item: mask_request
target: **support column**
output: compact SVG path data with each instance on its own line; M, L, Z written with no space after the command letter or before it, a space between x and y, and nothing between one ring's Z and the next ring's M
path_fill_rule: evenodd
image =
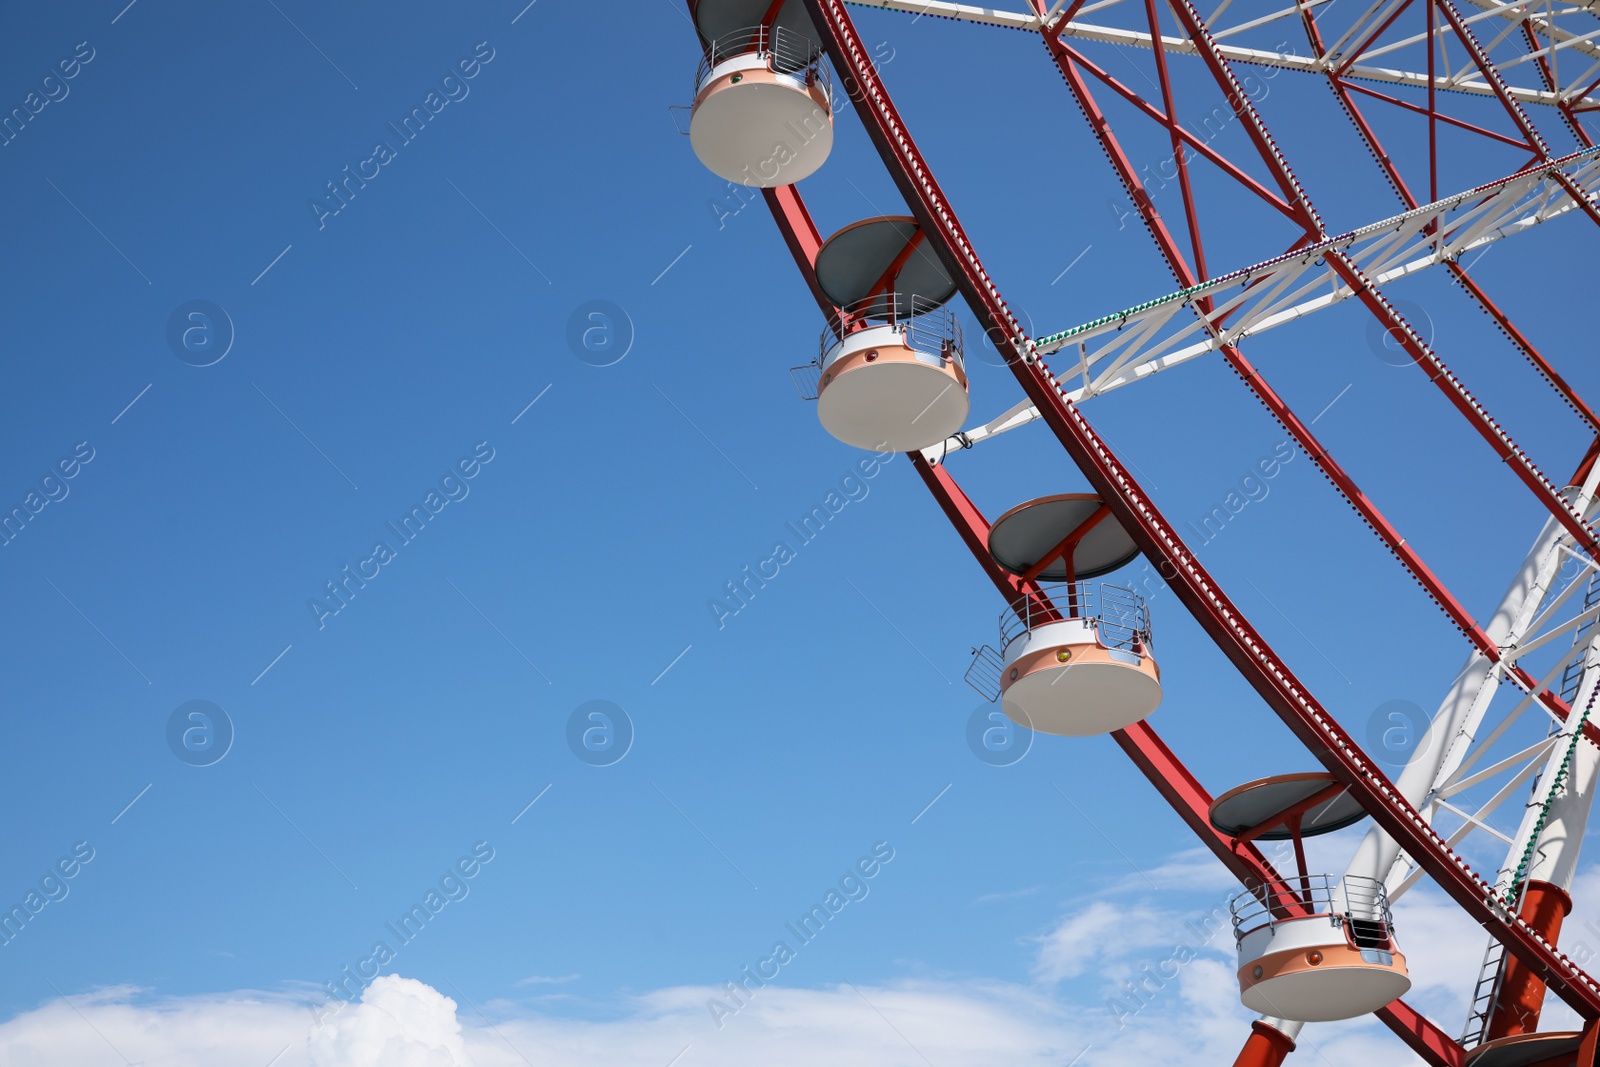
M1304 1023L1263 1017L1252 1023L1252 1033L1235 1062L1235 1067L1281 1067L1288 1054L1296 1048L1295 1039Z
M1534 972L1514 956L1507 959L1499 993L1485 1040L1536 1032L1546 992L1544 984ZM1564 919L1573 906L1570 895L1558 886L1545 881L1531 881L1526 885L1519 913L1522 918L1537 930L1552 944L1556 943Z
M1572 736L1586 711L1592 717L1600 681L1600 626L1593 628L1584 656L1582 678L1574 699L1574 716L1548 757L1496 885L1501 893L1510 893L1517 880L1525 877L1518 914L1552 945L1557 944L1561 926L1572 907L1570 893L1600 774L1600 748L1581 735ZM1500 988L1487 1022L1485 1040L1537 1031L1546 989L1538 974L1514 957L1508 956L1503 966Z

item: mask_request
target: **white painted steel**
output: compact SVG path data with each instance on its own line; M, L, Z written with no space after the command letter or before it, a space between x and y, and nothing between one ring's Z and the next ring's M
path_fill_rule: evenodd
M1035 14L938 0L849 0L855 5L927 15L1038 33L1042 22ZM1219 45L1219 49L1229 62L1310 73L1324 73L1326 65L1313 57L1235 45ZM1060 37L1150 49L1153 42L1151 33L1073 20L1060 28ZM1343 73L1352 79L1427 88L1431 80L1426 72L1387 67L1364 62L1351 65ZM1479 78L1452 80L1436 74L1432 80L1435 88L1474 95L1495 96L1495 87ZM1524 86L1507 86L1508 96L1520 103L1553 106L1563 102L1562 93ZM1197 55L1200 50L1185 37L1161 36L1162 47L1168 54ZM1277 13L1280 17L1299 16L1291 8ZM1238 27L1223 28L1224 35ZM1370 29L1382 24L1376 19Z
M1079 384L1065 395L1076 403L1101 395L1327 308L1356 295L1323 259L1324 253L1339 251L1378 286L1476 251L1579 208L1556 176L1569 176L1581 186L1600 179L1600 148L1595 148L1370 225L1297 252L1260 263L1036 341L1041 357L1072 347L1079 351L1073 367L1056 377L1064 386L1078 379ZM1040 417L1034 405L1025 400L986 423L963 431L964 441L941 443L924 453L934 463L958 445L974 445L1027 424ZM1213 301L1213 311L1203 315L1195 302L1203 298Z

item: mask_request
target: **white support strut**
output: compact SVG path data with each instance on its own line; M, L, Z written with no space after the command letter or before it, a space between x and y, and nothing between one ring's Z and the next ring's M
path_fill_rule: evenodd
M1067 330L1036 339L1036 350L1042 357L1072 346L1080 350L1074 367L1056 378L1064 386L1079 379L1064 395L1077 404L1340 303L1357 294L1323 258L1330 252L1340 253L1378 286L1457 258L1580 208L1560 179L1565 176L1581 188L1600 176L1600 147L1579 151L1494 182ZM1038 409L1025 400L993 419L923 452L933 464L955 448L968 447L1038 419ZM1209 312L1200 310L1203 300L1211 303Z
M1154 37L1148 32L1072 20L1059 26L1032 13L938 0L847 0L856 5L1033 32L1047 27L1064 38L1151 49ZM1430 79L1427 73L1358 62L1341 70L1341 77L1427 89L1431 85L1438 90L1491 97L1497 93L1493 85L1476 77L1437 75ZM1219 49L1230 63L1320 74L1327 70L1327 61L1284 51L1219 44ZM1507 86L1507 94L1518 103L1553 106L1569 102L1562 92L1524 86ZM1169 54L1198 55L1200 50L1187 38L1161 35L1162 48ZM1298 8L1287 8L1268 17L1219 31L1221 37L1283 18L1298 18ZM1112 5L1094 4L1096 9Z

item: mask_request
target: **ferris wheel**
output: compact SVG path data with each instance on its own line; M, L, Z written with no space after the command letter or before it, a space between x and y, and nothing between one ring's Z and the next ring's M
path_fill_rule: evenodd
M1222 0L1205 16L1188 0L1012 0L1017 11L938 0L852 0L854 5L1004 28L1036 37L1082 115L1172 276L1174 289L1052 334L1029 337L1000 294L887 91L843 0L689 0L703 50L688 133L696 156L719 177L761 190L824 320L815 361L791 372L826 432L854 447L908 452L925 484L1006 603L995 644L977 649L967 679L1016 722L1061 738L1108 733L1243 888L1232 905L1241 1003L1258 1014L1236 1063L1256 1067L1284 1063L1304 1024L1376 1014L1418 1057L1439 1067L1594 1066L1600 1041L1600 984L1557 947L1600 766L1600 539L1600 417L1476 280L1462 259L1561 216L1600 225L1600 158L1590 114L1600 108L1600 8L1590 0L1279 0L1241 12ZM1091 400L1216 352L1465 639L1463 668L1438 682L1439 705L1399 776L1392 780L1249 622L1086 415ZM1545 518L1523 557L1499 563L1508 587L1498 604L1466 606L1436 574L1242 351L1249 338L1348 302L1359 304L1489 447L1480 458L1511 470ZM1115 574L1141 556L1320 766L1210 792L1145 722L1163 698L1149 606ZM1435 268L1461 289L1550 391L1551 418L1573 418L1596 445L1543 471L1384 292L1393 281ZM1261 77L1285 74L1323 81L1372 158L1360 162L1395 195L1394 213L1353 230L1331 234L1255 105ZM1405 1003L1412 982L1391 905L1426 878L1488 933L1466 1020L1435 1022ZM950 473L961 453L1040 420L1091 488L1022 501L990 522ZM823 240L795 184L824 166L846 108L864 127L910 212L855 221ZM1294 236L1280 255L1215 275L1207 261L1200 188L1221 182ZM1025 394L1019 403L971 395L959 320L948 305L959 296L1000 351ZM1178 80L1206 79L1244 133L1244 156L1197 132ZM1343 871L1308 870L1304 840L1371 821ZM1172 148L1158 177L1135 167L1124 141L1130 122ZM1426 147L1391 154L1379 136L1402 116L1426 129ZM1584 1020L1578 1032L1539 1030L1547 992ZM1155 91L1140 93L1103 60L1120 49ZM1176 185L1182 212L1157 211L1150 181ZM1290 842L1295 868L1277 870L1257 843ZM1465 851L1504 860L1469 866Z

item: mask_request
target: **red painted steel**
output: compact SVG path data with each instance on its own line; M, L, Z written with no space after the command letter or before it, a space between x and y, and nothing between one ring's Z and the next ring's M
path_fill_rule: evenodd
M1495 663L1501 660L1499 648L1359 487L1235 345L1224 345L1219 349L1232 368L1341 495L1479 652ZM1078 68L1084 64L1082 58L1073 48L1046 38L1052 57L1138 212L1180 286L1187 288L1201 280L1184 258L1176 240L1150 198L1104 114L1100 110ZM1535 680L1519 667L1511 667L1510 674L1526 692L1537 689ZM1551 713L1563 718L1568 712L1541 694L1539 699ZM1600 725L1585 731L1600 744Z
M1467 21L1459 13L1451 0L1432 0L1448 21L1486 82L1490 84L1506 111L1542 159L1547 161L1552 158L1546 142L1510 94L1508 88L1495 65L1488 58ZM1586 191L1569 179L1558 178L1585 214L1600 225L1600 210L1591 201Z
M1407 208L1421 206L1401 175L1396 161L1385 149L1351 94L1361 93L1509 144L1517 144L1508 138L1438 113L1431 96L1428 109L1420 108L1337 76L1329 71L1328 81L1337 99L1390 184ZM1593 432L1600 434L1600 418L1485 292L1458 262L1447 262L1445 266L1459 286L1488 314L1502 332L1573 411L1583 418ZM1312 54L1320 59L1327 52L1313 16L1308 12L1303 20ZM1430 187L1437 193L1437 159L1431 157L1429 171Z
M1505 943L1508 950L1545 976L1549 987L1587 1018L1600 1017L1600 985L1518 918L1507 913L1490 887L1432 830L1275 653L1204 569L1147 495L1051 377L989 277L890 100L841 0L804 0L836 69L853 77L858 88L857 111L889 171L981 323L1010 353L1012 370L1058 440L1146 554L1167 575L1175 593L1252 686L1331 773L1344 780L1371 815L1467 913ZM1196 42L1215 60L1214 44L1201 29ZM1285 191L1302 198L1292 179Z
M1192 831L1242 884L1251 885L1280 880L1281 875L1252 844L1235 840L1217 831L1209 822L1209 809L1213 798L1149 725L1142 722L1111 736ZM1041 603L1048 603L1041 590L999 566L988 551L989 523L944 466L930 465L919 452L910 454L916 470L982 569L1009 604L1028 594ZM767 190L768 207L824 316L836 311L816 283L814 261L822 240L795 187ZM1462 1049L1444 1032L1399 999L1375 1014L1433 1067L1461 1067Z
M1574 511L1546 476L1423 340L1344 251L1328 251L1326 260L1415 362L1520 479L1571 534L1583 551L1600 561L1600 539ZM1298 209L1297 214L1308 234L1319 240L1326 237L1326 230L1310 200L1190 0L1171 0L1170 6L1199 53L1285 197ZM1531 143L1536 144L1547 162L1550 158L1537 134L1507 94L1491 64L1479 63L1487 79L1491 78L1504 102L1522 119ZM1563 176L1554 176L1584 209L1600 221L1600 211L1588 203L1582 190ZM1464 23L1457 28L1470 49L1476 45ZM1434 0L1449 19L1454 11L1448 0Z
M1491 1013L1485 1040L1536 1032L1545 996L1545 988L1538 976L1518 959L1512 958L1505 961L1498 994ZM1557 943L1565 917L1571 912L1573 904L1570 895L1558 886L1544 881L1531 881L1525 886L1519 909L1521 917L1553 944Z
M1191 559L1176 536L1143 497L1136 484L1116 466L1115 459L1070 404L1062 402L1050 406L1064 410L1046 412L1046 419L1066 444L1076 435L1079 449L1067 446L1077 460L1082 452L1087 458L1100 460L1092 464L1103 479L1110 478L1109 488L1117 482L1124 486L1126 499L1117 499L1119 514L1132 507L1129 517L1137 514L1141 502L1149 509L1150 528L1140 522L1137 536L1143 541L1155 539L1179 550L1165 555L1159 551L1150 557L1166 564L1163 573L1182 562L1185 581L1178 591L1192 611L1196 607L1191 601L1200 601L1211 609L1223 609L1207 628L1236 663L1254 653L1275 659L1257 636L1253 650L1249 642L1230 650L1215 630L1231 630L1234 638L1254 636L1248 625L1221 596L1195 561ZM1152 730L1143 723L1113 736L1164 796L1235 875L1246 881L1277 878L1276 872L1251 845L1229 839L1211 827L1206 817L1211 798ZM1025 592L1042 595L995 565L989 556L986 543L987 523L943 467L935 467L913 454L917 469L968 545L1000 590L1010 598ZM956 259L965 294L981 317L989 319L1014 344L1022 336L995 290L961 234L953 215L945 218L957 240L951 242L941 229L937 249L946 260ZM832 309L816 283L814 272L811 268L820 239L797 191L790 187L764 191L769 206L816 299L825 312ZM1431 1063L1458 1067L1462 1058L1461 1048L1441 1031L1399 1000L1379 1011L1380 1017L1416 1051ZM926 225L934 220L933 205L942 205L942 200L907 135L903 145L914 162L911 167L890 167L904 191L913 176L922 177L934 195L931 204L911 195L907 196ZM898 118L874 77L871 81L872 99L863 91L858 102L865 118L874 106L884 109L892 120L888 125L890 129L899 129ZM1016 371L1031 395L1042 391L1047 399L1059 400L1047 382L1041 381L1038 370L1017 364ZM1262 684L1266 679L1250 678L1257 688L1269 691L1282 687L1291 695L1298 687L1284 667L1278 686ZM868 122L869 131L873 132L887 163L891 159L880 131L873 131L873 123ZM1336 725L1327 720L1317 723L1324 735L1341 734ZM841 8L835 3L835 12L853 40L853 30ZM828 43L838 66L840 41L836 37ZM1381 775L1368 769L1368 773L1381 786L1387 786ZM1345 762L1351 762L1358 773L1362 770L1361 761L1347 757ZM821 4L808 0L815 17ZM1303 735L1312 722L1306 722L1296 732ZM862 56L859 39L854 39L856 54ZM1343 738L1349 749L1359 752L1348 738ZM1173 118L1163 123L1170 129L1177 125ZM958 250L965 252L967 263L956 256ZM1450 855L1451 860L1464 871L1464 864ZM1324 760L1338 773L1333 760ZM1595 985L1588 981L1586 988L1593 991ZM861 63L854 64L859 78ZM1308 710L1321 711L1313 705ZM841 69L853 66L847 63Z
M1466 1052L1457 1042L1401 1001L1397 1000L1377 1012L1378 1017L1418 1055L1436 1067L1463 1067Z
M1282 1032L1265 1023L1258 1021L1253 1023L1251 1036L1235 1061L1235 1067L1281 1067L1288 1054L1295 1049L1295 1042Z

